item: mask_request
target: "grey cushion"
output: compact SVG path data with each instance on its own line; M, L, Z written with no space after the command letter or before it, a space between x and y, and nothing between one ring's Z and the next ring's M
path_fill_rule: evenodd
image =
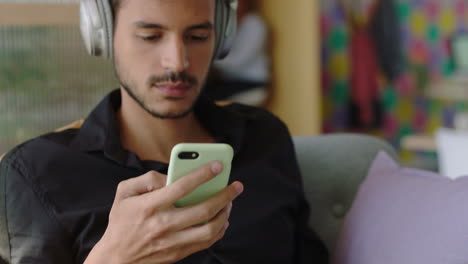
M303 178L306 197L312 209L309 224L325 243L331 253L334 249L336 239L346 213L350 207L360 184L367 174L368 168L378 152L384 150L392 156L396 157L394 150L388 143L374 137L364 135L348 134L334 134L332 135L310 136L294 137L294 142L299 165Z
M461 178L455 181L435 173L424 170L401 168L390 158L381 152L372 166L366 179L360 188L355 201L345 221L336 252L334 264L464 264L468 262L468 177Z

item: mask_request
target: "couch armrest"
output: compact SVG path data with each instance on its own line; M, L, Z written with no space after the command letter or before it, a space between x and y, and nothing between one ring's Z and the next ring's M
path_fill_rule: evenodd
M396 160L397 155L392 147L384 141L370 136L351 134L334 134L330 135L293 137L298 161L304 183L305 195L311 207L311 213L309 224L325 243L330 252L334 250L337 237L345 216L353 201L360 184L366 176L371 163L379 151L385 151Z

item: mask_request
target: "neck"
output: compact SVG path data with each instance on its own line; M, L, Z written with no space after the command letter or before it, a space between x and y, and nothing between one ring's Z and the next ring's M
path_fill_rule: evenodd
M120 127L120 132L122 144L124 148L132 152L136 153L141 160L154 160L168 163L173 146L179 143L203 143L214 142L213 138L201 124L193 112L182 118L178 119L163 119L154 117L145 110L129 96L125 96L122 91L122 104L117 114Z

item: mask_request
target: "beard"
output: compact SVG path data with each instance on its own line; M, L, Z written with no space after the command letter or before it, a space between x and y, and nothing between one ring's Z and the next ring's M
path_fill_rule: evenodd
M140 94L137 90L137 86L136 82L131 79L126 71L121 68L117 58L114 55L114 68L115 74L121 86L136 103L143 109L152 116L159 119L181 119L187 116L192 112L195 105L198 99L198 96L187 109L177 112L171 112L165 113L159 112L155 109L150 106L144 99L144 95ZM198 85L198 80L184 71L182 72L169 72L165 74L160 76L154 75L150 76L146 82L146 86L150 87L159 83L178 82L182 82L190 84L192 86ZM168 100L178 100L175 98L165 98Z

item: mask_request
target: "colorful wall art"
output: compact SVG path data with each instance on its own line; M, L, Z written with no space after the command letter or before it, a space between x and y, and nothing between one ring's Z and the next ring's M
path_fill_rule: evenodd
M453 126L454 115L458 112L467 110L467 103L447 100L429 99L427 95L427 90L430 84L452 76L455 70L450 47L452 37L468 32L468 1L462 0L395 0L403 54L403 70L397 78L391 81L381 76L378 85L381 113L380 125L374 128L356 128L351 125L352 114L350 108L351 90L351 43L352 29L346 15L338 1L332 0L322 0L321 12L322 58L322 84L323 94L324 132L351 131L374 134L383 137L396 147L400 147L401 139L407 135L417 133L432 133L439 127L444 126L449 127ZM414 153L402 151L404 158L411 159ZM398 45L389 41L388 45Z

